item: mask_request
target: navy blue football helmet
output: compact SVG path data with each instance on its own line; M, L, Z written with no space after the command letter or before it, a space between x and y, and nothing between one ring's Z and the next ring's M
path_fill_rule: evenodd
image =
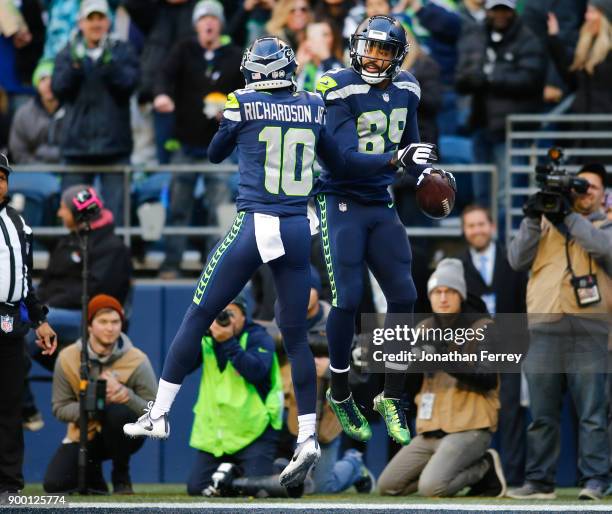
M241 70L245 78L247 88L260 90L295 87L295 74L297 67L294 52L290 45L278 38L269 36L256 39L250 47L245 50L241 65Z
M376 15L365 20L358 26L350 41L350 55L352 68L369 84L377 84L386 79L391 79L399 73L404 59L409 50L405 30L397 20L388 16ZM375 54L383 63L382 68L377 71L369 71L364 68L363 59L373 58Z

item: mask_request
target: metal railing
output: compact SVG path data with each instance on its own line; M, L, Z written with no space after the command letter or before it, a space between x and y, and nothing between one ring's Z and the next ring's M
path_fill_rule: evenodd
M564 148L566 158L580 157L583 162L587 158L593 162L602 157L612 157L612 132L609 127L612 126L612 114L583 115L579 114L554 114L532 115L524 114L507 116L506 148L507 184L505 195L505 221L507 243L516 233L518 224L523 216L522 207L516 204L538 190L535 184L535 164L546 161L548 148L553 144ZM597 126L595 130L576 130L575 124L588 123ZM608 147L593 147L589 142L596 141L609 140ZM581 164L569 164L562 167L570 172L577 172ZM513 186L514 179L522 177L528 185L523 186ZM607 128L601 124L608 124Z
M191 164L179 165L152 165L144 166L122 165L107 166L43 165L14 165L15 174L21 172L62 174L77 173L86 174L119 173L123 175L123 225L117 225L116 232L122 236L126 245L131 246L132 238L142 236L144 231L141 227L129 225L132 209L132 176L136 173L173 173L233 174L239 170L236 165ZM406 229L408 236L421 237L461 237L461 230L459 223L451 224L443 222L438 226L410 226ZM498 190L498 176L497 169L494 165L486 164L444 164L445 169L456 174L468 174L481 173L490 175L492 191ZM162 236L171 235L205 236L216 235L221 236L224 232L224 228L219 226L175 226L165 225L162 231ZM64 227L52 226L32 226L35 236L58 237L69 233ZM497 196L493 195L491 209L493 214L496 218L498 210ZM458 216L459 213L455 212L451 216ZM124 225L127 220L128 226Z

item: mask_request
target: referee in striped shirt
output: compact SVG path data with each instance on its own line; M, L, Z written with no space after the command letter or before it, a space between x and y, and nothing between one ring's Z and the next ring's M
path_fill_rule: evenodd
M8 206L8 181L11 170L6 155L0 154L0 504L3 496L20 491L24 485L22 469L24 448L22 426L22 401L26 372L25 349L24 337L31 328L35 328L37 336L37 344L44 349L43 353L52 354L57 347L56 334L46 321L47 308L39 301L33 291L31 278L32 260L32 230L12 207Z

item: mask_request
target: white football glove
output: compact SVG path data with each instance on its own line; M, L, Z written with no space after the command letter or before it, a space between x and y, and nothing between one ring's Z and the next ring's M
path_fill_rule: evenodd
M407 167L414 164L421 165L429 164L438 160L437 150L436 145L427 143L414 143L407 147L396 150L394 157L394 161L398 167Z
M448 183L455 192L457 191L455 176L451 173L441 169L427 168L418 176L416 187L420 186L425 177L432 173L436 173L440 175L446 179Z

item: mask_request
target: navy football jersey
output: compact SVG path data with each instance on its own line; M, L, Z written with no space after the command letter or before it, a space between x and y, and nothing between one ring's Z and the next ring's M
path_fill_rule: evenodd
M327 111L326 129L341 150L345 169L338 169L331 166L325 169L321 176L319 191L347 196L363 202L388 202L392 199L387 188L394 182L397 170L388 163L397 148L420 142L416 114L420 96L420 87L417 80L408 72L402 71L383 89L366 83L351 67L327 72L318 82L317 91L323 97ZM418 173L424 166L414 166L409 172Z
M208 149L209 159L213 162L220 162L226 158L237 148L239 165L239 186L236 204L239 211L255 212L279 216L306 214L307 202L314 185L313 166L316 152L328 162L340 163L336 146L330 138L325 136L325 106L319 95L306 92L293 92L286 90L259 91L248 89L242 89L229 94L221 124Z

